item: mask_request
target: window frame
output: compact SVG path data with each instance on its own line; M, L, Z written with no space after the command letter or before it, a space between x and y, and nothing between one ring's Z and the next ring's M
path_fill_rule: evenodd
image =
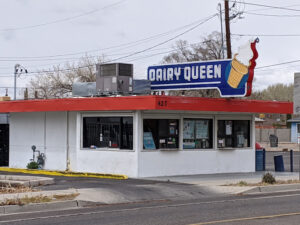
M181 124L182 119L180 118L182 118L178 113L176 114L167 114L155 113L151 113L143 112L141 119L141 127L143 131L141 137L141 151L144 152L149 152L168 151L178 151L182 150L182 122ZM153 150L149 149L144 149L143 141L144 139L144 119L175 119L179 121L178 126L179 127L178 132L179 130L178 139L178 148L172 149L160 149L158 148Z
M181 149L181 145L180 147L181 142L180 137L181 139L181 133L180 135L181 129L181 119L179 118L166 117L164 118L160 117L154 118L147 118L143 117L142 120L142 131L143 129L142 136L142 151L150 151L154 152L161 151L177 151ZM158 143L158 148L154 149L148 149L144 148L144 120L176 120L177 122L177 131L178 133L176 139L177 137L177 146L179 147L173 148L160 148L159 145L159 140L162 138L159 138L159 134L158 133L157 141L154 140L156 146ZM157 130L158 129L159 125L158 124ZM152 134L153 140L154 138ZM166 137L165 138L166 140Z
M216 127L215 134L216 139L215 142L215 149L218 150L228 150L247 149L252 149L253 147L253 139L255 139L254 135L253 134L253 123L254 119L252 117L246 116L238 116L234 118L231 116L223 116L215 119L215 129ZM224 121L222 120L227 121L249 121L249 141L249 146L243 147L227 147L221 148L223 147L218 147L218 125L219 121Z
M115 152L117 151L122 152L126 152L126 151L130 152L134 152L136 147L135 145L135 141L134 139L136 134L135 127L135 116L133 113L129 112L119 113L112 112L110 113L107 112L103 113L81 113L80 116L80 148L78 149L85 151L111 151ZM125 117L130 117L132 118L133 126L133 130L132 134L133 136L132 145L132 149L127 149L129 148L123 149L119 148L101 147L91 148L87 147L83 147L83 118L85 118L86 117L118 117L116 118Z
M215 149L215 123L216 119L214 117L208 116L191 115L189 116L185 116L181 118L182 124L180 132L181 132L181 149L184 151L210 151ZM211 128L210 126L211 132L210 130L211 136L211 147L209 148L184 148L184 139L183 134L184 120L190 120L188 119L193 120L207 120L211 121Z

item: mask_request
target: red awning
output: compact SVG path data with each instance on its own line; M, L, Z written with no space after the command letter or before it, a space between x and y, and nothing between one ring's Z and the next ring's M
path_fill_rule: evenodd
M293 112L293 103L289 102L265 101L238 99L214 98L184 97L169 96L133 96L111 97L70 98L60 99L32 100L5 101L0 102L0 113L21 112L55 111L109 111L132 110L177 110L196 111L219 112L271 113L292 114Z

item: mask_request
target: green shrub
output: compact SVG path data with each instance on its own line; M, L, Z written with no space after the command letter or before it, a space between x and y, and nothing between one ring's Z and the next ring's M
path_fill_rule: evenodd
M38 169L39 166L37 162L31 161L33 162L28 163L27 165L27 169Z
M248 183L244 181L241 181L237 184L240 186L247 186L248 184Z
M276 181L274 177L271 173L267 172L262 178L262 182L265 183L270 184L274 184Z

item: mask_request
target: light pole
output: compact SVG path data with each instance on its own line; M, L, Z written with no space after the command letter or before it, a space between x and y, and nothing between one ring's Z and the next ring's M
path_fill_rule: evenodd
M17 80L17 76L19 77L23 72L28 73L27 69L26 69L22 66L19 64L15 64L14 73L14 100L16 100L16 96Z

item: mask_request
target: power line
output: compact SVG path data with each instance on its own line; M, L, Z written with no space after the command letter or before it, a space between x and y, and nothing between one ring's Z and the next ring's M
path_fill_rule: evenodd
M20 27L10 28L0 29L0 32L14 31L19 30L31 29L44 26L50 25L54 24L68 21L82 17L88 15L95 13L101 10L113 7L122 3L128 0L122 0L118 2L116 2L112 4L107 5L99 9L92 10L85 13L79 14L75 16L65 18L48 22L43 23L39 24L32 25Z
M289 17L287 18L294 17L300 17L300 15L298 14L291 15L281 14L266 14L258 13L244 12L246 14L261 16L274 17Z
M122 49L124 49L138 45L146 42L155 39L165 36L194 25L197 24L203 20L204 19L199 19L191 23L172 29L166 32L161 33L153 35L149 37L130 42L122 44L116 45L111 46L103 48L90 50L63 54L50 55L42 56L33 56L35 57L24 56L4 57L5 56L0 57L1 59L5 58L10 59L12 58L17 60L25 58L31 59L38 58L50 58L75 55L85 54L93 52L103 51L106 50L117 49L121 47L126 47Z
M300 9L295 9L283 7L270 5L261 4L255 3L251 3L242 1L230 0L226 0L229 1L239 3L245 4L248 5L263 7L275 9L277 9L291 11L295 11L299 12L300 10Z
M298 62L300 62L300 59L296 60L290 61L274 64L272 64L268 65L255 68L255 70L259 69L272 67L277 66L283 65L290 64Z
M300 36L300 34L232 34L230 35L239 36L258 36L273 37L296 37Z
M218 15L219 14L213 14L213 15L209 17L203 21L190 28L183 32L173 37L168 39L165 41L159 43L155 45L134 53L121 57L111 60L110 61L110 62L117 61L122 59L127 58L131 56L145 52L162 45L167 43L185 34L194 30L200 26L201 25L207 22Z
M185 34L194 30L200 26L201 25L207 22L213 18L217 16L217 14L213 14L194 26L178 34L173 37L166 40L157 44L142 50L134 52L125 56L120 57L110 60L103 62L104 63L108 63L131 57L132 56L140 54L146 52L164 44L165 44ZM86 68L90 66L94 66L96 64L90 64L88 65L80 66L75 68L71 68L63 69L59 70L59 69L55 71L53 70L36 71L28 72L28 74L50 73L55 72L61 72L70 71L78 69ZM0 76L3 77L11 77L9 76Z
M57 62L56 65L70 63L76 62L81 59L86 58L92 58L101 57L98 55L93 55L91 56L88 55L77 58L69 58L72 59L77 59L72 61L67 61ZM125 55L133 53L134 52L124 52L126 53L122 53L112 54L108 55L104 54L103 57L116 56L121 55ZM33 67L50 66L56 66L52 63L50 64L32 65L28 65L25 67L30 68L33 66ZM170 49L173 47L163 47L165 48L161 48L150 50L148 51L156 51L161 50ZM200 44L205 42L206 41L202 41L200 42L196 42L188 44L189 47L191 47L194 45ZM177 49L175 49L165 52L156 53L154 54L159 55L164 53L168 53L177 51ZM11 69L11 67L0 67L0 71L2 69ZM0 60L1 62L1 58ZM59 60L58 58L57 60ZM5 61L4 59L3 61ZM133 61L132 59L131 61Z
M77 62L78 60L86 58L91 59L93 59L101 56L98 55L88 55L77 58L63 58L61 59L76 59L72 61L67 61L57 62L56 65L60 64ZM132 52L117 53L115 54L110 54L108 55L104 54L103 57L115 56L124 55L130 54L135 52L130 51ZM54 66L54 64L52 62L51 64L33 65L28 65L25 67L30 68L33 66L35 67L46 66ZM163 47L165 48L160 48L149 50L150 51L156 51L161 50L172 49L172 47ZM192 47L194 45L200 44L205 42L206 41L202 41L200 42L196 42L188 44L188 47ZM158 55L165 53L168 53L177 51L177 49L174 49L166 52L154 53ZM11 69L11 67L0 67L0 71L2 69ZM21 61L37 61L35 60L18 60ZM0 61L14 61L12 60L1 60L1 58L0 57ZM59 60L62 58L60 58L59 59L55 59L55 60ZM39 61L44 61L42 60L36 60ZM44 60L47 61L47 59Z

